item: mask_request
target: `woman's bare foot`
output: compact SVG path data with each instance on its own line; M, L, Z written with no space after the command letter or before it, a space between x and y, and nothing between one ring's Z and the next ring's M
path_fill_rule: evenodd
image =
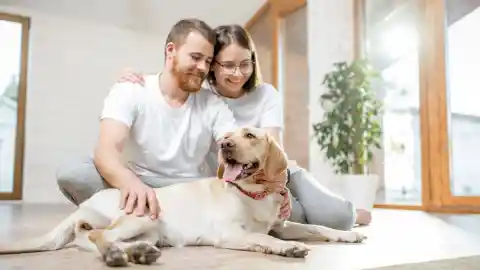
M356 211L357 215L356 224L363 225L369 225L372 219L372 217L371 212L370 212L366 210L361 209L357 209Z

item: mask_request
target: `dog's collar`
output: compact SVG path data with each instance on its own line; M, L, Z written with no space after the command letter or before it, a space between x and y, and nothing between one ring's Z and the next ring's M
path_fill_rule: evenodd
M266 190L255 192L248 191L244 189L239 185L235 183L233 179L222 179L227 183L229 183L236 187L240 192L249 197L255 200L261 200L265 198L267 196L273 192ZM282 196L289 192L288 191L288 190L286 186L285 186L282 191L279 192ZM289 177L289 172L287 168L287 182ZM259 170L256 171L249 176L251 176L255 175Z
M243 194L255 200L261 200L265 198L267 196L273 192L271 192L266 190L255 192L248 191L243 188L239 185L233 182L234 181L224 180L228 183L231 184L235 187ZM286 187L280 192L278 192L282 195L283 195L287 192L287 188Z
M266 196L270 194L270 192L266 190L262 191L254 192L248 191L244 189L239 185L235 183L232 181L226 181L226 182L231 184L237 188L240 192L249 197L255 200L261 200L265 198Z

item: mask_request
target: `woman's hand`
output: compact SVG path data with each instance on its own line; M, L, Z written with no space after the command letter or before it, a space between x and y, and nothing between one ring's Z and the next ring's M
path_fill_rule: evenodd
M285 198L284 199L281 206L280 211L278 218L283 219L281 220L286 220L290 217L292 209L291 205L290 194L288 189L281 195Z
M281 205L280 212L278 217L283 220L288 219L291 213L292 208L291 206L290 193L288 189L286 189L285 175L280 175L274 179L267 179L266 175L264 174L263 170L259 170L254 177L256 183L265 185L270 192L274 192L279 193L283 196L283 201Z
M141 84L143 87L144 85L144 79L142 74L138 73L131 69L125 69L122 73L118 81L116 82L121 83L127 82Z
M286 184L286 180L284 175L280 175L278 176L274 179L267 179L267 177L264 173L263 169L258 170L253 177L257 184L262 184L266 186L267 191L272 192L277 192L275 193L283 192L285 189Z

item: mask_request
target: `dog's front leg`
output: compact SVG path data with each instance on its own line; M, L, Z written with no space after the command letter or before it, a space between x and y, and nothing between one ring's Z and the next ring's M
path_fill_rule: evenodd
M160 251L155 245L159 238L155 223L147 217L123 216L106 229L100 230L94 230L89 233L89 238L97 247L103 259L108 266L125 266L130 262L138 264L150 264L156 261L161 255Z
M309 224L303 224L287 221L285 221L283 225L275 226L272 231L273 235L281 239L287 240L310 241L318 241L341 242L358 243L363 241L367 237L362 234L358 232L354 231L346 231L338 230L330 228L324 226Z
M108 266L126 266L130 262L136 264L149 265L157 261L157 259L161 256L161 252L155 245L157 238L158 240L157 234L146 233L136 238L135 241L122 242L122 241L108 243L105 247L102 257L105 262Z
M297 257L304 258L308 253L309 249L307 245L299 242L281 240L265 234L244 232L242 233L231 234L222 238L219 242L215 244L215 247L220 248L239 250L248 251L259 252L268 254L272 254L289 257Z

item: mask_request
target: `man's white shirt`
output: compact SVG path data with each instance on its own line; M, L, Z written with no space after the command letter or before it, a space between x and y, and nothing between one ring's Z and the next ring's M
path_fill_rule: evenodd
M224 101L219 97L207 89L203 89L196 93L190 94L184 105L179 108L172 107L166 103L159 87L159 74L145 76L145 86L131 83L119 83L114 85L105 99L101 119L109 118L122 122L130 128L130 135L127 146L128 150L127 160L130 167L136 174L140 175L172 178L183 177L197 177L212 176L212 173L205 164L205 159L213 143L215 143L228 132L232 131L237 127L234 116Z

